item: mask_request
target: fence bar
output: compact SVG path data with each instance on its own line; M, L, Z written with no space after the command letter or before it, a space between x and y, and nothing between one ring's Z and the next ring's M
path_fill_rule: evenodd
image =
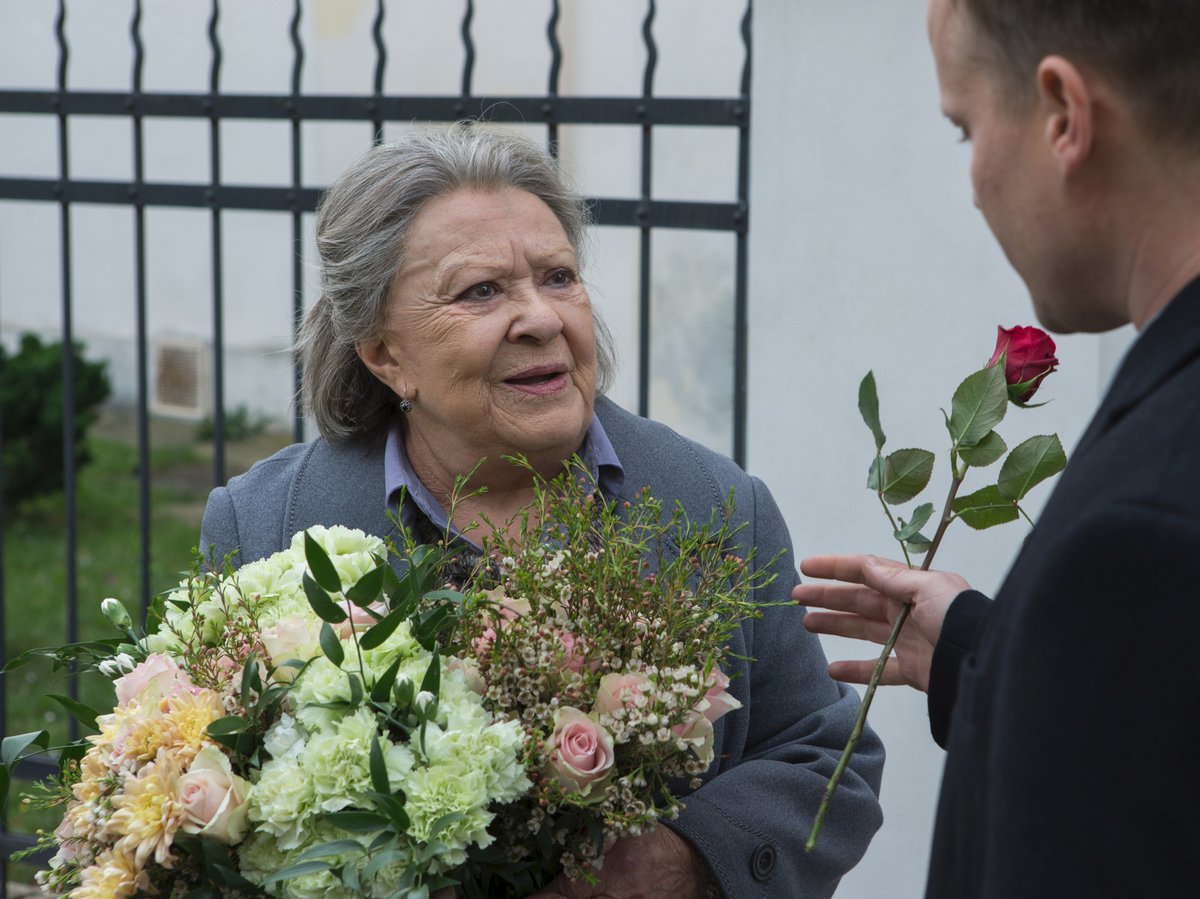
M733 460L744 468L746 464L746 437L748 410L748 344L749 340L748 287L748 242L750 103L752 56L751 40L752 0L748 0L740 28L745 53L740 86L743 116L738 129L738 163L737 186L738 214L740 227L736 233L735 287L734 309Z
M548 95L553 98L557 98L559 91L559 83L562 61L562 48L558 36L557 29L560 18L560 7L559 0L552 0L551 14L547 24L546 33L551 52L551 65L548 80ZM558 158L558 124L552 121L548 125L548 148L550 153L554 158ZM552 113L554 103L547 101L543 107L544 114Z
M4 433L3 403L0 399L0 669L6 664L7 631L5 624L5 557L4 553L5 515L5 475L3 463ZM9 854L12 850L9 845L7 806L0 808L0 899L7 899L8 865ZM9 729L7 695L9 678L0 678L0 727L6 735ZM3 268L3 260L0 256L0 268Z
M147 307L146 277L147 267L146 249L145 206L142 196L144 180L144 145L142 116L134 111L132 115L133 141L135 275L135 289L137 348L137 399L136 414L139 490L141 593L140 600L141 620L145 622L151 599L150 564L151 544L149 402ZM135 0L130 32L134 53L131 102L136 110L137 98L141 91L144 62L144 48L141 35L142 0Z
M473 73L475 58L475 49L471 30L474 13L474 0L467 0L460 28L460 34L464 49L464 59L461 86L461 94L463 98L471 97ZM463 109L457 114L458 118L465 114L466 110L462 103L457 104Z
M79 640L77 577L76 441L75 424L75 396L71 246L71 218L70 200L64 194L60 201L60 239L61 261L63 444L65 543L65 572L67 641L73 643ZM64 0L59 0L58 11L55 27L59 53L57 76L58 90L66 93L69 50L65 36L66 9ZM60 180L65 184L69 179L69 142L67 113L60 108L58 118L58 139ZM68 696L78 700L78 680L73 666L68 679ZM68 721L70 740L78 738L78 722L70 715Z
M221 206L213 202L211 217L213 328L213 431L214 453L213 474L215 486L222 486L225 482L224 348L223 343L223 264ZM211 188L214 198L220 184L220 117L216 111L222 51L218 36L219 0L213 0L208 28L208 34L211 51L210 86L210 138Z
M302 13L302 0L295 0L289 31L293 50L290 109L291 123L291 164L292 186L289 196L292 226L293 347L296 345L303 318L303 243L302 220L303 207L300 201L302 190L302 132L299 104L302 69L304 61L304 48L300 38L300 25ZM293 375L293 438L296 443L304 440L304 415L300 399L302 374L299 357L294 355L292 363Z
M640 173L640 188L641 204L637 212L640 229L639 256L638 414L649 417L651 351L651 285L650 276L651 254L651 226L649 220L652 180L652 126L647 123L642 125ZM642 25L642 34L647 54L643 77L643 96L647 101L653 93L653 79L657 61L657 50L652 30L656 9L655 0L648 0L647 12Z
M383 40L382 31L385 13L384 0L377 0L376 14L372 28L372 36L376 51L376 61L373 80L373 97L370 103L369 113L371 113L373 145L379 146L383 139L383 118L381 113L384 78L387 59L386 47Z
M495 122L526 124L533 121L561 124L737 126L739 98L641 97L554 97L550 101L540 96L464 96L444 95L384 96L374 108L375 97L359 95L315 95L296 98L299 117L305 120L340 121L370 121L378 115L385 120L451 122L472 116ZM138 97L136 111L145 116L172 118L202 118L284 120L291 118L291 94L237 94L214 97L210 94L146 92ZM51 114L58 111L57 102L71 115L130 116L128 92L74 91L63 97L52 91L0 90L0 113ZM474 63L474 44L469 44L463 82L469 84Z

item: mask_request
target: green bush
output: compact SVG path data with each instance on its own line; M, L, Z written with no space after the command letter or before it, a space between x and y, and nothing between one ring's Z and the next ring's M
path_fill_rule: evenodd
M10 355L0 345L0 412L3 430L3 449L1 458L3 495L6 504L16 506L29 499L62 489L64 483L62 342L44 343L34 334L24 334L16 354ZM90 460L84 439L87 430L96 418L99 406L112 392L104 363L84 360L81 343L73 346L74 372L74 396L75 462L77 471Z

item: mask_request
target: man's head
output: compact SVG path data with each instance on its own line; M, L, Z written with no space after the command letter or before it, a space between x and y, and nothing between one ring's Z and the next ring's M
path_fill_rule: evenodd
M988 61L1014 102L1030 102L1034 97L1036 72L1041 61L1052 54L1066 57L1079 66L1090 68L1110 79L1130 97L1136 97L1143 125L1162 140L1189 141L1200 150L1200 3L1195 0L951 0L951 5L968 14L984 41Z
M1136 317L1129 308L1129 285L1136 260L1129 249L1146 192L1143 181L1174 170L1173 159L1187 159L1189 171L1200 172L1200 2L1196 0L930 0L929 27L944 112L972 144L971 172L976 202L1013 266L1028 285L1039 320L1056 331L1103 331Z

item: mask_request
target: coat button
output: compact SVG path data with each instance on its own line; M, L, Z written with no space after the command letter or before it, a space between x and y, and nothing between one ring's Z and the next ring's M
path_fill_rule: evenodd
M763 883L768 880L776 867L777 857L775 848L770 844L761 844L754 852L752 858L752 873L754 878Z

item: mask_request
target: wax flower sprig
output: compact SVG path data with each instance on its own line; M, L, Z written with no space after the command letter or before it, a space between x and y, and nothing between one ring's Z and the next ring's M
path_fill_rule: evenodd
M1058 367L1054 341L1038 328L1019 326L1007 329L999 326L995 350L987 365L961 382L953 394L949 413L942 409L949 438L950 485L931 538L922 533L934 519L935 505L925 501L905 515L893 510L918 498L930 483L935 463L935 453L919 448L905 448L883 455L886 437L882 427L874 372L868 372L859 385L858 408L875 441L875 454L868 471L867 487L876 493L908 568L929 569L949 526L958 519L978 531L1024 518L1033 525L1021 503L1035 486L1062 471L1067 457L1057 434L1032 436L1011 450L995 428L1002 422L1010 404L1025 409L1045 378ZM902 606L863 695L859 716L823 797L806 844L806 852L813 850L837 786L861 735L880 678L912 607ZM1004 458L996 482L959 497L959 491L971 469L989 467ZM919 566L913 564L913 556L924 556Z

